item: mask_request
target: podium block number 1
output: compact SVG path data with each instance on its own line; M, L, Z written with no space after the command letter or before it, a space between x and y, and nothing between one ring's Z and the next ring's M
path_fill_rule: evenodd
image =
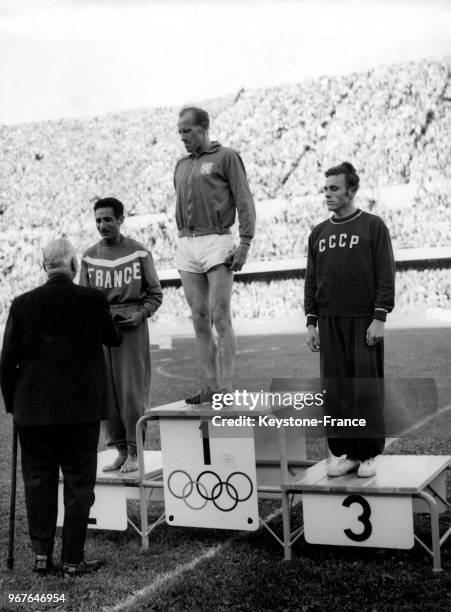
M236 426L221 426L221 436L215 435L214 427L208 419L202 420L191 418L168 419L160 418L160 426L166 520L169 525L243 530L252 531L258 529L259 523L254 442L252 428L240 427L238 436Z
M309 493L303 493L303 505L305 536L307 542L316 544L407 549L412 548L414 543L412 500L410 496L371 495L323 493Z

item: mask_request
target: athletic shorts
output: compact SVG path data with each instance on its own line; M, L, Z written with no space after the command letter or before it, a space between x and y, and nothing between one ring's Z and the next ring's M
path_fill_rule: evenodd
M195 273L205 273L215 266L224 263L227 257L233 250L233 236L230 234L211 234L200 236L189 236L179 238L176 257L176 265L178 270Z

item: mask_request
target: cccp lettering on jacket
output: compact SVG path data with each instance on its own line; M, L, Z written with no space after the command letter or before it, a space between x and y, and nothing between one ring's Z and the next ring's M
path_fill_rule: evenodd
M340 248L347 248L351 249L356 246L359 242L359 235L352 235L348 236L348 234L344 233L338 234L332 234L327 238L323 238L319 240L318 247L319 252L323 252L327 249Z

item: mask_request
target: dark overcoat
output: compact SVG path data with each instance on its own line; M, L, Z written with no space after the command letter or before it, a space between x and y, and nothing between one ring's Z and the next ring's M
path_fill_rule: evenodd
M16 423L20 426L52 425L98 421L108 416L106 397L106 371L102 345L119 346L122 337L112 321L106 297L101 291L76 285L64 274L55 274L43 285L15 298L12 304L5 329L2 353L0 361L0 382L7 412L12 412Z

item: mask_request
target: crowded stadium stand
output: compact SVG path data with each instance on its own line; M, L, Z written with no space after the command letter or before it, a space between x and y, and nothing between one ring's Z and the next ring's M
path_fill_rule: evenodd
M202 103L211 114L211 137L241 152L256 201L258 226L249 256L249 262L276 261L278 270L287 259L303 260L311 227L327 216L320 192L325 168L347 159L359 170L362 188L356 201L359 206L381 216L388 225L397 254L406 249L428 249L407 267L401 265L397 280L397 312L426 308L449 308L451 301L450 258L431 253L430 249L451 246L450 202L451 170L449 151L451 132L450 67L447 62L420 60L341 76L323 77L297 84L258 90L240 90L236 95ZM125 203L129 217L124 231L151 249L159 271L174 267L176 230L174 220L173 170L176 160L184 154L176 129L177 108L153 108L98 117L88 120L65 120L1 127L2 149L0 160L0 272L2 287L0 302L0 326L4 323L12 297L42 282L40 255L43 244L64 234L76 245L79 253L98 239L93 222L92 205L96 198L113 194ZM245 318L292 316L302 314L303 272L287 278L262 272L246 278L234 286L233 315ZM157 318L162 321L189 314L176 278L165 280L165 300Z

